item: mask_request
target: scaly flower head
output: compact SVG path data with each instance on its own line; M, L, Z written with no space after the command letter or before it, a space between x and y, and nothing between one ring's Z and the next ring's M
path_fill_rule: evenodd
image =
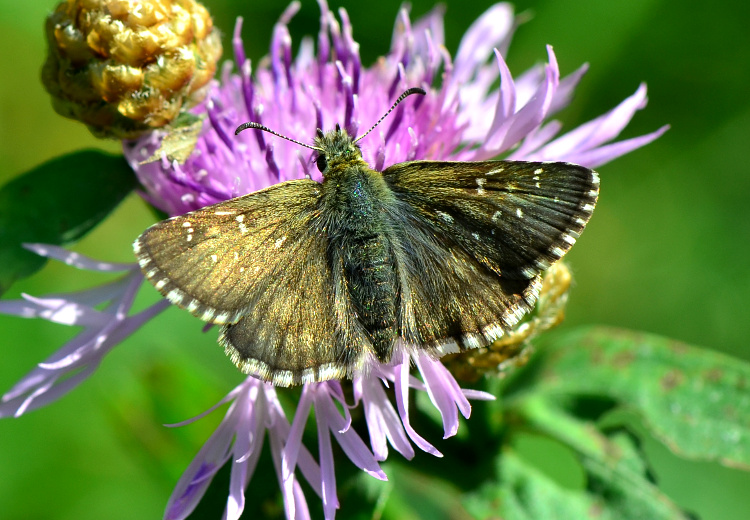
M201 4L191 0L174 1L170 0L67 0L59 4L47 19L46 30L49 52L42 73L42 81L52 97L53 106L60 115L83 121L95 135L119 138L133 138L149 130L167 125L177 117L184 105L190 106L204 98L207 84L213 76L222 51L219 32L215 30L209 13Z

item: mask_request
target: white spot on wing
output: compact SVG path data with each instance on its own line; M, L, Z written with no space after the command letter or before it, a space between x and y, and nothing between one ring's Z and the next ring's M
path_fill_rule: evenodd
M218 260L218 256L216 254L212 254L211 257L211 259L215 264Z
M496 324L493 324L483 329L482 334L484 335L488 342L492 342L503 336L504 334L503 328Z
M483 346L483 343L480 336L476 334L466 334L463 339L463 342L470 348L479 348Z
M516 214L518 218L523 218L523 211L519 208L516 209Z
M172 289L166 296L169 301L175 304L180 304L182 301L184 297L182 292L181 291L177 289Z
M440 343L435 346L436 351L442 355L453 353L457 353L461 351L458 345L455 341L447 341L444 343Z
M452 223L454 220L452 216L444 212L440 211L436 211L436 214L443 220L448 223Z
M498 222L501 219L502 215L501 211L497 211L493 214L492 219L494 222Z
M477 191L478 194L481 195L485 194L484 184L486 183L486 179L484 178L476 178L476 182L478 186Z
M286 240L287 238L287 236L283 236L275 241L274 248L277 249L281 247Z
M215 215L222 216L228 215L232 215L236 212L232 211L225 211L217 210L216 212L215 210Z
M182 226L185 227L191 227L192 225L189 221L185 221Z

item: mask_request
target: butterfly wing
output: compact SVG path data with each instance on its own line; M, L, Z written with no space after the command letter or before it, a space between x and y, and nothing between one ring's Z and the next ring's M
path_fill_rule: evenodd
M541 286L539 274L568 251L585 227L597 200L599 180L596 172L579 166L562 163L536 163L509 161L495 161L471 163L418 161L393 165L382 173L396 199L392 216L399 236L397 251L402 290L401 333L408 343L433 345L444 351L452 349L454 341L461 348L484 346L498 338L532 308Z
M220 340L227 353L242 371L284 386L311 380L329 379L345 375L358 355L345 321L337 322L337 280L326 260L328 240L321 224L318 208L320 184L310 180L296 180L278 184L263 190L155 224L136 240L134 248L141 267L148 280L170 301L205 321L224 325Z

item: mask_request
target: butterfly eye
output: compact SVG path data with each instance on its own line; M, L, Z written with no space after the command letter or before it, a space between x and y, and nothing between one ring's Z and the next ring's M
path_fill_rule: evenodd
M325 155L322 155L322 154L317 157L316 162L317 167L320 172L323 172L327 167L327 161Z

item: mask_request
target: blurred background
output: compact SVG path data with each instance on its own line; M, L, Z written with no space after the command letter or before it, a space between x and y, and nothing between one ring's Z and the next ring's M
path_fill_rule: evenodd
M713 3L679 0L638 0L603 2L592 0L516 0L516 12L531 16L518 30L506 58L514 76L546 59L545 44L553 44L563 76L586 62L591 65L570 106L557 116L568 130L603 113L634 92L642 80L648 84L650 104L637 115L621 137L634 137L670 123L671 129L655 143L601 167L602 198L587 231L568 257L576 278L565 326L593 323L650 331L750 361L750 313L745 302L750 291L750 174L747 155L750 139L750 31L750 3L735 0ZM207 409L242 379L215 344L216 331L199 334L202 324L176 309L170 309L108 355L93 377L58 403L24 417L0 421L0 517L7 519L159 518L176 480L223 415L221 411L192 426L169 430L160 425L183 420ZM48 159L88 147L118 151L117 144L96 141L84 126L56 115L38 78L45 54L42 23L56 2L3 0L0 7L0 183ZM663 489L682 506L709 520L748 518L750 475L717 465L676 459L657 441L647 440L646 448ZM4 392L75 333L64 326L0 316L1 337L0 390ZM231 59L230 37L236 15L245 17L243 35L247 54L254 62L267 53L273 25L287 4L283 1L205 0L224 36L225 58ZM101 260L132 261L130 242L154 220L144 204L133 195L102 225L74 248ZM365 66L388 51L399 0L380 0L349 5L333 1L330 8L347 7ZM50 263L43 271L15 285L4 297L17 299L21 292L37 295L83 288L104 282L105 278ZM491 3L447 1L445 29L448 50L454 55L463 32ZM302 35L318 33L319 6L308 0L290 26L296 45ZM412 0L412 20L434 6L431 1ZM155 291L142 291L139 307L155 300ZM528 449L543 459L545 448L530 441Z

